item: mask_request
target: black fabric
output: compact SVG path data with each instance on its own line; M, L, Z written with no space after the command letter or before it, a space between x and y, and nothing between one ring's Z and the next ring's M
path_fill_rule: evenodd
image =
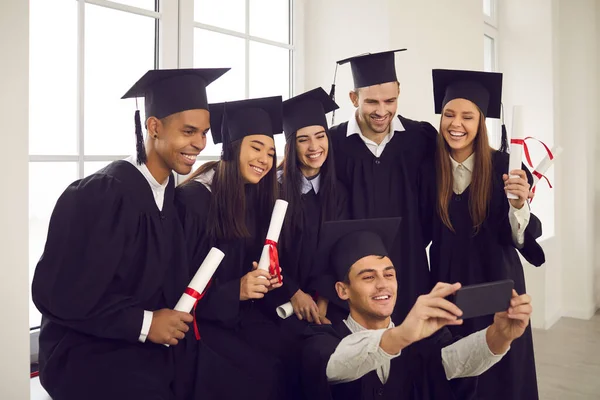
M290 141L299 129L310 126L321 126L327 130L328 128L326 114L339 108L339 107L320 86L319 87L289 99L283 102L283 128L285 135L286 141Z
M350 62L354 83L354 89L390 82L394 82L398 81L395 66L395 53L407 50L408 49L396 49L398 50L387 51L373 54L369 53L360 55L337 61L337 64L342 65Z
M440 114L447 103L454 99L460 98L468 100L476 104L485 116L491 118L500 118L501 110L502 86L502 73L476 71L458 70L434 69L432 72L433 78L435 113Z
M155 399L171 399L173 378L172 349L149 342L138 343L144 312L173 307L187 284L187 274L183 231L173 204L174 180L172 176L166 189L163 210L157 208L152 191L145 177L127 161L116 161L97 173L71 184L58 200L51 218L45 249L36 269L32 285L33 300L42 314L40 338L40 379L43 386L54 399L128 399L134 396Z
M398 323L402 321L419 295L429 291L429 271L425 246L428 234L423 228L430 230L430 224L422 224L421 219L430 218L433 212L432 203L421 202L420 197L422 183L420 172L424 164L433 168L437 131L428 123L411 120L398 116L406 131L395 132L379 158L374 155L356 133L347 137L347 122L330 129L331 142L336 154L336 168L337 176L344 184L349 191L350 218L355 219L403 217L397 237L392 247L390 257L396 269L398 280L398 298L393 318L394 322ZM333 295L331 301L338 301Z
M331 385L327 382L326 368L330 358L343 338L352 334L342 321L331 326L320 326L312 325L305 333L306 337L302 357L302 383L306 399L329 400L362 400L383 399L406 400L434 400L455 399L465 400L472 399L477 385L477 378L464 378L447 381L441 358L441 349L455 341L447 330L443 329L430 337L422 340L402 350L401 355L391 361L390 374L386 384L382 384L374 370L357 380L346 383Z
M206 93L206 87L225 73L230 68L213 68L209 69L178 69L150 70L136 82L122 98L144 97L146 118L153 116L160 119L179 112L194 109L203 109L208 110L208 103Z
M515 283L515 290L520 294L526 293L523 268L514 246L508 216L509 206L504 189L502 176L508 169L509 155L494 151L493 158L492 197L487 217L478 233L474 235L468 207L469 187L460 195L453 194L449 209L450 218L456 233L451 232L437 217L434 221L433 240L430 251L432 282L460 282L464 285L469 285L511 278ZM480 377L478 395L483 399L538 399L531 328L529 326L522 337L513 341L510 351L501 361ZM525 243L521 253L534 265L540 265L545 261L543 250L535 240L535 236L541 233L541 226L536 217L525 231ZM453 334L464 336L489 326L493 321L493 315L465 320L462 326L449 327ZM523 165L531 182L531 176Z
M211 359L217 359L231 375L227 375L227 387L224 391L240 398L285 399L286 379L293 379L297 374L284 368L292 365L285 362L289 337L282 335L280 326L268 316L269 311L265 299L243 301L239 299L241 278L252 269L252 261L259 261L267 228L259 223L268 224L271 216L260 216L253 211L257 208L248 205L250 211L246 223L252 235L249 239L220 240L208 236L206 229L212 194L203 184L193 181L176 189L176 204L184 229L188 245L188 256L190 260L190 275L197 270L212 245L225 252L225 256L213 277L211 285L197 307L196 314L202 339L194 355L185 357L188 367L196 369L197 377L191 381L198 381L193 390L192 398L205 398L205 394L213 391L215 379L207 379L201 376L201 371L211 371ZM248 381L249 376L256 381L251 390L243 383ZM207 351L212 357L202 358ZM214 371L210 376L222 372ZM195 340L191 335L188 340Z

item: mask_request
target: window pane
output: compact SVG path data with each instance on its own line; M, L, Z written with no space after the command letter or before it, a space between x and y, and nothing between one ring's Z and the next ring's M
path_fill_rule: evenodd
M245 98L245 40L235 37L201 29L195 29L194 40L194 68L230 67L232 69L207 87L207 95L209 102L213 103L227 101L239 100ZM210 155L219 156L221 152L221 146L213 143L210 132L207 139L207 147L203 150L202 155Z
M155 19L92 5L86 5L85 42L85 155L126 155L133 154L135 147L134 125L135 99L121 100L122 95L147 71L154 68ZM143 101L137 101L143 118Z
M492 2L495 0L483 0L483 10L484 14L491 17L492 16L493 4Z
M290 79L290 69L289 65L290 51L284 48L274 46L256 42L250 42L250 57L249 70L250 82L249 89L250 97L260 97L282 95L284 100L289 99Z
M195 0L194 5L194 20L198 22L240 32L245 32L245 0Z
M29 162L29 262L30 284L37 263L42 255L47 235L49 221L53 209L58 198L69 184L77 179L77 165L73 162ZM33 304L30 297L30 327L39 326L41 320L41 316Z
M84 162L84 176L88 176L96 172L110 164L113 161L93 161L91 162Z
M289 0L250 0L249 19L250 17L250 35L288 44L290 37L289 33L290 29L289 24Z
M495 69L495 56L494 39L484 34L484 71L493 72Z
M123 4L140 8L148 9L149 10L155 10L155 0L112 0L112 1Z
M63 1L53 2L46 0L30 0L30 53L29 154L70 155L76 154L77 148L76 130L77 120L77 1Z

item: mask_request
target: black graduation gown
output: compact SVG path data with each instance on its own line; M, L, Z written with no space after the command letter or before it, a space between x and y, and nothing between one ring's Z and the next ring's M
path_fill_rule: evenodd
M419 172L423 164L433 164L437 132L429 123L414 121L398 116L406 131L395 132L380 157L375 157L359 136L355 134L347 137L347 121L330 129L331 142L336 154L336 168L337 176L349 191L350 218L355 219L403 217L390 257L397 270L398 282L398 299L393 317L394 322L400 323L411 308L419 295L429 291L429 274L421 216L431 214L433 209L424 209L419 199L421 181Z
M467 400L473 398L478 378L464 378L447 381L441 358L441 349L455 341L446 328L402 350L401 355L391 361L390 374L386 384L382 384L377 375L376 371L372 371L357 380L346 383L331 385L327 382L326 370L328 361L343 338L352 334L342 321L331 326L320 326L312 325L307 331L302 360L302 379L306 399L325 400L362 400L383 399L406 400L445 400L454 399Z
M515 290L520 294L526 292L523 268L513 243L508 216L509 206L504 189L502 176L508 169L509 155L499 152L493 152L493 163L492 197L487 217L478 233L474 236L468 206L469 187L460 195L453 194L449 209L450 218L457 233L452 232L436 217L434 221L433 240L430 250L431 270L433 282L460 282L464 285L474 284L504 279L512 279L515 283ZM529 325L522 337L514 341L509 352L501 361L480 377L478 388L478 399L496 399L529 400L538 398L531 328ZM545 262L543 250L535 240L541 233L541 222L532 214L532 224L528 226L525 232L525 245L520 251L528 261L537 266ZM453 334L464 336L484 328L493 323L493 315L466 320L461 326L449 327Z
M40 335L40 379L43 386L54 399L173 399L172 384L174 376L172 348L138 340L141 330L144 310L151 311L174 307L186 284L187 277L183 231L173 204L174 187L172 175L166 189L162 212L157 208L152 191L145 177L128 161L116 161L97 173L71 184L58 200L51 218L45 249L36 269L32 285L33 300L43 317Z
M285 303L300 289L309 294L314 295L323 287L332 284L331 272L324 263L319 262L317 253L321 223L322 197L311 189L308 193L301 195L301 221L294 229L291 238L283 237L281 241L282 245L280 249L280 263L284 273L285 279L283 287L279 290L271 292L269 296L277 300L268 300L279 305ZM347 192L342 183L338 182L336 186L335 200L336 208L336 214L330 219L331 221L344 220L348 218L348 203ZM294 321L288 325L294 324L299 330L304 330L304 324L295 324L296 317L291 316L286 322ZM327 292L332 293L333 288Z
M193 181L176 189L176 204L184 229L190 262L190 276L195 273L212 246L217 247L226 254L213 277L211 284L202 300L198 302L196 314L201 340L196 342L192 332L188 334L186 346L191 349L185 355L189 380L193 381L193 393L189 394L190 398L221 399L240 398L272 399L283 398L283 371L280 358L286 346L278 325L266 315L265 307L262 300L239 301L241 278L251 270L252 261L259 261L266 233L255 226L257 220L269 224L270 216L256 216L256 221L248 218L247 223L252 235L250 239L220 240L209 237L206 229L212 194L203 184ZM197 372L191 378L189 372L192 368ZM213 368L214 364L221 365L219 369Z

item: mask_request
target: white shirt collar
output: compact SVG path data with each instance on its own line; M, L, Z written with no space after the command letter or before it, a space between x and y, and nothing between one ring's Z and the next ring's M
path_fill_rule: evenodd
M313 189L317 195L320 187L320 174L311 179L311 180L307 179L304 175L302 175L301 184L301 192L303 195L308 193ZM278 170L277 173L278 182L281 184L283 179L283 170Z
M150 185L153 190L165 190L167 186L170 179L170 175L163 184L160 184L153 176L147 167L146 164L138 165L136 156L131 156L127 158L126 157L125 161L129 162L139 170L146 179Z
M368 329L364 327L357 322L349 315L347 319L344 322L348 328L352 333L355 333L363 331L368 330ZM387 329L390 329L395 327L395 325L390 318L390 322Z
M470 172L472 173L473 171L475 160L475 153L472 153L464 162L460 163L456 161L450 156L451 161L452 165L453 171L460 165L461 165Z
M215 169L211 169L194 178L194 180L201 183L210 191L212 191L211 188L212 182L214 178L215 173Z
M363 134L361 129L357 121L356 112L358 111L354 111L348 121L347 133L347 137L348 137L354 134L358 134L362 138L368 140ZM406 131L402 123L396 115L392 120L390 132L388 134L390 140L393 136L395 132L399 132Z

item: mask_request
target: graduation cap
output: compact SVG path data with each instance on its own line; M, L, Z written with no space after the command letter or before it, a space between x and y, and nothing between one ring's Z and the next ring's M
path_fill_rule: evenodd
M286 141L293 140L295 133L302 128L315 125L322 126L327 130L328 128L326 114L339 108L339 107L320 86L314 89L289 99L283 102L283 129L285 133Z
M339 66L350 62L355 88L361 88L389 82L393 82L397 81L394 56L396 52L405 51L408 49L400 49L376 53L368 53L344 59L336 62Z
M144 97L145 101L145 113L146 119L152 116L160 119L179 112L195 109L208 109L206 87L230 69L228 68L213 68L209 69L176 69L150 70L145 74L123 95L121 99ZM146 155L144 147L139 110L136 110L135 116L137 161L139 165L146 162Z
M283 129L282 124L282 96L269 97L243 100L239 101L209 104L211 131L213 138L215 144L223 143L222 155L221 158L227 161L231 159L231 151L230 144L235 141L242 139L246 136L257 134L266 135L272 137L276 134L282 133Z
M435 69L431 72L433 77L434 95L435 113L440 114L447 103L452 100L458 98L469 100L479 107L485 117L494 118L500 118L501 112L502 78L502 73L474 71L458 70Z
M378 218L372 219L337 221L324 223L320 237L320 248L324 255L329 255L329 261L339 282L345 280L352 265L365 256L388 256L397 233L402 218Z

